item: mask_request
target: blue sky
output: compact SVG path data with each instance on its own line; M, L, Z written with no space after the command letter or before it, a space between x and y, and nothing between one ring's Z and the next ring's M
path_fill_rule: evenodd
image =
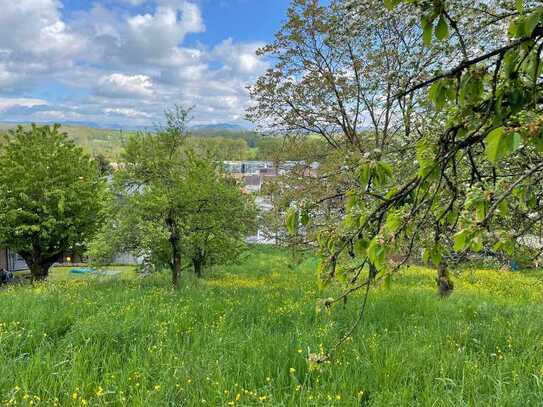
M270 66L270 62L254 54L257 49L271 40L285 18L289 0L22 0L14 2L2 1L3 12L0 16L0 121L77 122L108 126L119 125L127 127L157 124L164 108L176 103L196 106L194 123L244 123L243 113L249 102L246 87Z

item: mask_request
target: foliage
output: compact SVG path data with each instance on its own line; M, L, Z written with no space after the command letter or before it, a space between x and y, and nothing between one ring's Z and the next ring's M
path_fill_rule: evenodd
M305 228L306 237L319 244L322 261L318 274L323 286L337 279L345 285L345 296L380 279L387 279L415 253L423 250L423 259L438 266L438 286L451 288L446 265L470 252L491 251L511 255L527 248L520 237L531 236L540 240L543 163L541 159L541 55L543 36L541 8L534 2L392 1L381 2L335 1L324 7L316 1L298 0L290 7L288 21L262 53L273 56L278 63L250 89L255 102L249 116L266 129L317 134L338 150L337 173L324 173L318 178L331 184L324 195L314 197L301 188L290 219L310 219ZM373 132L359 131L368 116ZM293 234L301 230L295 220L289 225ZM329 199L336 203L331 215L328 205ZM531 251L532 259L538 256L536 244Z
M231 160L235 160L240 161L249 159L250 152L246 140L242 138L232 139L220 137L192 136L187 141L188 145L204 156L211 156L218 160L226 161Z
M0 246L7 246L21 255L31 269L33 279L46 279L50 267L65 250L81 251L80 247L93 236L100 222L101 200L104 184L95 162L63 134L59 130L59 126L33 126L28 129L19 127L15 130L10 131L5 144L0 151Z
M122 157L121 168L114 175L111 222L103 228L103 232L93 245L89 254L93 258L101 258L107 262L116 254L122 251L129 251L160 268L166 266L171 269L173 285L179 287L179 277L185 260L192 262L196 272L200 275L205 265L233 260L239 255L247 234L254 225L256 213L250 197L244 196L237 182L222 172L221 167L214 157L194 152L188 142L187 122L191 111L177 107L171 111L167 111L167 127L155 133L141 132L128 139Z
M433 405L438 397L442 404L487 406L538 405L543 401L541 358L542 279L540 274L498 273L493 270L466 271L456 278L458 292L446 302L434 297L433 271L414 267L394 276L393 291L383 285L373 290L364 330L336 355L335 362L310 371L307 359L309 353L320 353L322 344L329 342L357 313L356 301L350 301L340 311L315 315L314 303L319 296L334 296L337 290L330 288L323 293L316 291L313 274L316 259L309 258L293 272L284 272L289 255L273 249L254 249L240 265L224 266L204 280L191 278L180 292L171 291L168 279L162 273L146 278L88 278L51 282L46 286L16 287L0 291L0 403L7 403L68 406L123 405L139 406L160 405L205 405L326 406L374 405L379 406L420 404ZM63 272L52 270L51 281Z

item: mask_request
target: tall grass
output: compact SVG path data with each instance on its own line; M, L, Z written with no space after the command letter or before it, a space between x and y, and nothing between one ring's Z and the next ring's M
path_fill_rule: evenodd
M185 275L185 287L177 293L171 290L166 274L144 279L85 278L62 281L57 280L41 286L12 288L0 291L0 404L12 405L225 406L269 405L274 406L410 406L526 406L543 404L543 284L539 276L485 271L466 272L456 278L456 291L448 300L436 298L432 271L417 268L405 269L388 290L383 287L371 291L366 322L336 355L334 361L310 372L307 361L308 354L325 349L347 329L358 311L360 296L327 314L315 314L316 299L329 297L331 292L318 292L314 283L315 259L309 259L293 270L286 255L278 250L256 249L239 265L219 268L203 281Z

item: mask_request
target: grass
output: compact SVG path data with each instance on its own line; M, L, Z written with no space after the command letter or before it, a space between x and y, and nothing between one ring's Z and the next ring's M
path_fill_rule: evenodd
M527 406L543 404L543 281L539 274L505 273L481 270L467 271L455 277L456 291L447 301L436 298L432 271L413 267L404 271L393 281L391 289L381 287L371 291L367 319L355 336L320 370L309 371L307 355L327 348L347 329L358 311L360 297L353 298L345 306L320 315L315 312L316 299L331 296L332 292L318 292L314 283L315 259L308 259L293 271L289 266L289 258L279 250L255 248L241 264L220 268L201 282L185 275L185 287L179 292L171 291L167 274L143 279L134 277L128 269L126 278L66 276L66 270L54 270L50 284L33 287L16 287L0 291L0 404L13 405L224 406L411 406Z
M121 266L108 266L102 268L95 273L88 274L83 277L81 274L71 273L71 270L75 268L80 268L78 266L62 267L53 267L48 278L49 283L54 283L74 281L100 282L105 281L134 279L137 275L134 266L119 265ZM27 284L31 278L30 273L28 270L14 272L16 284Z

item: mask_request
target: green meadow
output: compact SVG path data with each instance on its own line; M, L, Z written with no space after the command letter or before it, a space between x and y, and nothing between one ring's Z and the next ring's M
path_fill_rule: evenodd
M359 311L361 295L351 297L348 303L323 313L316 313L316 300L337 294L337 286L320 293L315 284L316 259L308 258L295 267L286 253L278 249L254 248L236 265L217 267L202 280L184 274L184 288L177 292L171 289L167 273L141 278L128 268L116 276L70 276L66 269L53 269L51 281L43 285L12 287L0 290L0 405L87 406L445 406L534 406L543 404L543 282L539 273L510 273L487 270L465 270L455 276L455 292L445 301L435 295L434 271L410 266L395 277L390 287L380 286L370 290L366 319L353 336L333 356L332 361L313 370L307 362L309 354L328 350L349 327Z

